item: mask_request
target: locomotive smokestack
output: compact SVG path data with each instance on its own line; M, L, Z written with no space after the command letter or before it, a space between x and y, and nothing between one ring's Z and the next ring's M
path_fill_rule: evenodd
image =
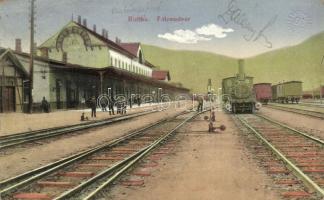
M239 59L238 61L239 67L239 74L238 75L240 80L244 80L245 76L244 65L244 60L243 59Z

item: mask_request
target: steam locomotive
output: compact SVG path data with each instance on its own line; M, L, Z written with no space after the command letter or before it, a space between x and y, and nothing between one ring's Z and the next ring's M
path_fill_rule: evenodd
M244 60L239 59L238 62L239 71L237 75L233 77L229 77L222 80L222 91L224 104L226 105L227 110L228 110L235 114L236 113L254 113L255 110L256 100L255 94L253 88L253 77L247 76L245 75L244 68Z

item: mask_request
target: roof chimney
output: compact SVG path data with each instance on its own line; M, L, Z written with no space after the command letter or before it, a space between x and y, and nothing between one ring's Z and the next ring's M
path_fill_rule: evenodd
M238 62L239 67L239 71L238 75L240 79L240 80L244 80L245 76L244 67L244 60L243 59L239 59Z
M115 42L118 44L122 41L117 37L116 36Z
M102 34L103 38L105 34L105 30L103 29L102 29Z
M18 37L15 41L15 51L20 52L22 52L21 39L19 38Z
M105 34L106 39L108 39L108 31L106 29Z
M82 16L78 15L78 23L81 24L81 17Z
M93 30L96 34L96 24L94 24L93 26Z
M83 26L87 27L87 19L83 19Z

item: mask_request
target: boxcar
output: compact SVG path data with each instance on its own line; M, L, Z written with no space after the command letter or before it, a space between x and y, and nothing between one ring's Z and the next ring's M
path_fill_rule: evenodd
M302 96L302 82L300 81L291 81L287 82L281 83L276 86L276 91L277 93L276 100L281 103L290 103L288 102L294 103L294 102L298 103Z
M271 83L256 83L258 84L254 84L253 87L256 96L256 100L259 102L266 104L272 99L272 90Z

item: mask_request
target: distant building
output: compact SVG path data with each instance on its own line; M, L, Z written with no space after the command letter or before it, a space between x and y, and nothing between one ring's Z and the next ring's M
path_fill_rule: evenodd
M180 93L187 93L190 91L184 87L167 83L170 79L169 72L157 70L154 65L146 60L142 51L140 43L123 43L117 37L115 42L108 39L108 33L105 29L101 35L96 32L96 27L91 31L86 25L86 20L84 25L72 21L38 47L34 63L33 84L33 111L40 110L41 99L44 97L50 102L51 110L75 108L82 108L86 106L86 101L93 96L97 97L102 94L112 95L114 96L122 94L128 99L135 94L141 95L146 94L157 95L159 90L164 94L169 94L171 98ZM0 49L0 112L25 112L28 104L29 78L29 63L30 55L21 51L21 40L16 39L16 50L4 49Z
M169 71L163 70L154 70L152 73L153 80L154 79L162 81L166 81L167 82L171 80Z
M85 66L97 68L103 68L111 66L120 69L150 77L152 76L153 66L151 65L146 65L145 59L141 48L140 43L122 43L118 37L115 42L114 42L108 38L106 33L104 30L102 35L98 34L95 30L91 30L85 26L73 21L71 21L61 30L45 42L39 46L39 50L38 55L47 57L51 59L64 61L69 63L82 65Z

